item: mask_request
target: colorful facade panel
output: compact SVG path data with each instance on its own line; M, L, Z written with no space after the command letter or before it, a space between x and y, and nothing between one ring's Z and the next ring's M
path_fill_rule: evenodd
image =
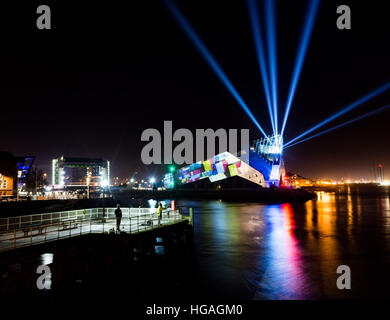
M208 160L195 163L183 168L178 171L178 180L181 184L185 184L208 178L212 182L218 181L235 176L240 176L250 180L258 184L263 185L264 183L264 177L258 172L235 156L227 152L224 152ZM251 178L255 177L255 179Z

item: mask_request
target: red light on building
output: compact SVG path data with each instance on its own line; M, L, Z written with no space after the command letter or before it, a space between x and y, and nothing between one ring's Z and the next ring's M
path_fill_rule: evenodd
M282 186L285 187L289 186L289 179L286 177L285 177L282 182Z

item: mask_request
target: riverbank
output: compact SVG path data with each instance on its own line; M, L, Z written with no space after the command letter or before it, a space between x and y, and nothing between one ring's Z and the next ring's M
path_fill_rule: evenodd
M136 207L143 206L143 201L151 199L159 201L164 200L184 200L188 199L203 200L221 200L235 202L245 202L269 204L305 202L316 198L316 194L308 190L300 189L237 189L215 190L192 189L178 190L161 190L157 191L149 190L139 190L124 188L118 188L111 191L112 197L107 198L87 199L51 200L39 200L4 202L0 203L0 217L8 217L73 210L77 210L100 207L115 207L118 203L122 206L127 207Z
M339 195L347 195L345 194L372 196L384 195L388 195L390 191L390 186L381 186L376 183L350 183L352 184L333 185L325 186L321 186L303 187L303 189L311 193L316 192L331 192L335 193Z
M143 199L151 199L160 200L171 199L175 200L184 199L213 200L211 199L238 202L248 202L269 204L276 203L285 203L304 202L316 198L316 194L302 189L289 189L285 188L275 189L267 189L226 189L222 190L208 189L185 189L157 191L148 190L118 189L112 192L114 199L122 200L123 202L126 198Z

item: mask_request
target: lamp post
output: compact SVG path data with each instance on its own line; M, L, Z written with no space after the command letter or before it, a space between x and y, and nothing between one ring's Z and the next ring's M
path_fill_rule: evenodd
M38 185L37 181L38 169L36 165L35 167L35 195L37 198L37 188L38 186L37 183Z
M87 199L89 199L89 194L90 196L89 191L90 193L89 187L91 180L91 175L89 171L87 174Z
M104 202L105 198L104 200L105 196L105 188L103 185L103 198L102 202L103 210L102 219L102 223L103 223L107 222L105 220L105 207Z
M102 180L100 184L101 189L102 187L103 195L102 203L103 209L103 214L102 221L103 223L107 222L105 220L105 203L104 205L105 199L105 195L106 189L109 185L109 182L105 180Z

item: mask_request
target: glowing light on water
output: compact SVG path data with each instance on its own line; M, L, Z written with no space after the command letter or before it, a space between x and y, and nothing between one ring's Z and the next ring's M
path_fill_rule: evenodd
M54 257L55 256L51 253L45 253L40 256L41 257L41 261L42 265L48 265L52 263L53 263Z

